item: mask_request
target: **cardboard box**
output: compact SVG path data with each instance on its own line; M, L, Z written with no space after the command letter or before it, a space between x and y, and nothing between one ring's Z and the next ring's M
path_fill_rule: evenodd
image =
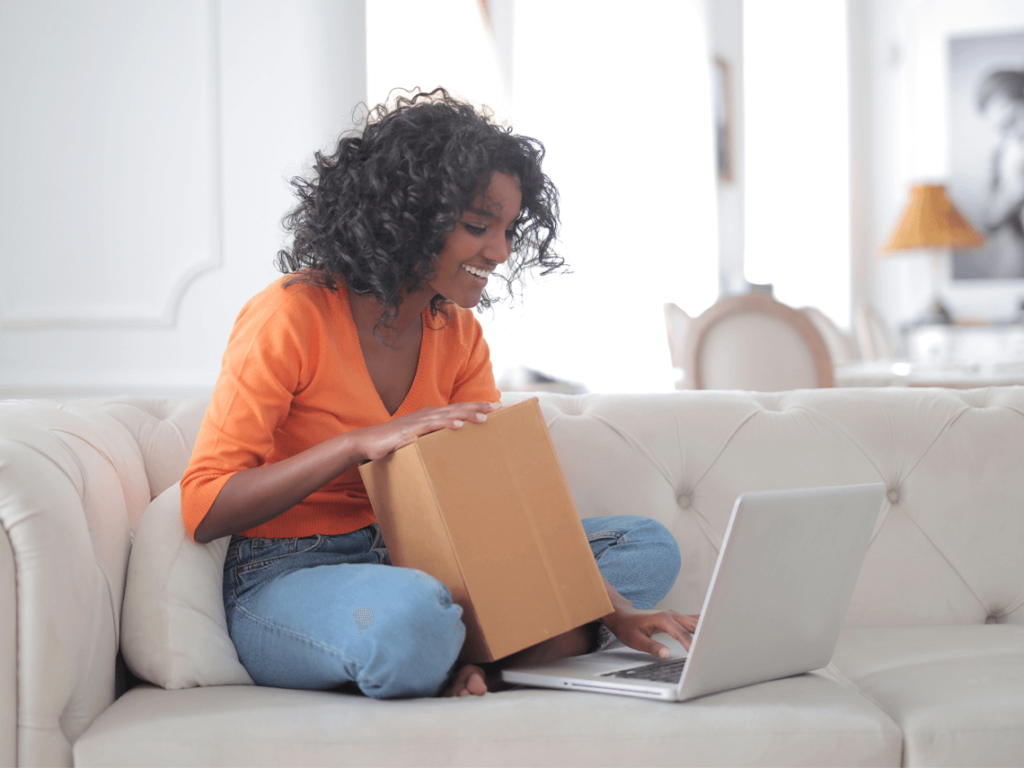
M611 613L612 608L561 469L536 398L492 413L484 424L467 423L460 429L432 433L384 458L359 467L394 565L417 568L444 582L463 611L467 634L460 658L465 662L493 661Z

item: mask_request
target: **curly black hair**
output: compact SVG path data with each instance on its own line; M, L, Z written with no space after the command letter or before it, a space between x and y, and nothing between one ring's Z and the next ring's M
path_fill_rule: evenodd
M481 113L442 89L399 96L392 108L380 104L368 112L364 127L342 136L333 155L317 152L311 178L296 177L291 181L300 202L284 219L284 228L294 233L292 245L278 252L276 265L284 273L297 273L295 279L336 290L339 278L357 294L374 296L385 309L378 331L393 321L404 293L418 291L436 275L436 257L464 211L489 184L492 174L499 171L519 179L522 196L521 213L515 224L511 255L505 266L506 287L511 295L527 268L540 267L544 275L564 267L564 260L553 251L559 225L558 192L541 167L545 152L542 143L494 123L489 113ZM443 296L435 295L430 304L432 314L446 316ZM485 293L477 307L491 307L492 299Z

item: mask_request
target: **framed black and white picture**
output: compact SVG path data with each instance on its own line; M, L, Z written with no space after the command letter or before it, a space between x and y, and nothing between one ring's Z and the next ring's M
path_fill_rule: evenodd
M1024 36L1023 32L954 37L949 39L950 92L950 165L949 194L954 203L975 227L988 238L986 245L978 249L953 251L953 279L959 281L1024 279Z

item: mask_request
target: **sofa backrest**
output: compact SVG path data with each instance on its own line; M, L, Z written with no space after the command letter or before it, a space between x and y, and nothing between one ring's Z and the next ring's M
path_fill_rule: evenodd
M888 492L848 615L848 625L943 625L991 622L1024 624L1024 387L964 391L914 388L808 390L779 393L693 391L656 395L543 395L540 402L581 517L631 513L657 519L675 535L682 551L683 569L665 604L685 613L700 611L735 498L745 491L875 482L885 483ZM508 395L504 402L520 401L523 395Z

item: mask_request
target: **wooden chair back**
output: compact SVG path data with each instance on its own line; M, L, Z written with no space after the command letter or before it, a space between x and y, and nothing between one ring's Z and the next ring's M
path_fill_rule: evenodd
M675 389L690 389L692 385L687 378L684 359L686 338L687 331L692 322L693 318L675 303L668 302L664 306L667 336L671 362L675 375Z
M762 391L776 391L833 386L833 369L827 346L821 334L803 313L777 301L765 293L752 292L744 295L724 297L693 321L687 334L685 365L692 387L699 389L738 389Z

